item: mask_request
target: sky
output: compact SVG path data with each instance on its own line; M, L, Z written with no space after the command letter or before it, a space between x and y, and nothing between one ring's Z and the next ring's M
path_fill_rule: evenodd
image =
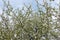
M24 3L27 5L31 4L33 9L35 10L36 8L36 4L35 0L9 0L10 4L11 4L13 8L22 8ZM55 0L54 2L50 2L53 4L51 4L54 8L56 6L57 7L55 4L57 3L58 5L59 1L60 0ZM4 1L0 0L0 13L1 13L3 6L3 2ZM38 0L40 1L38 2L42 4L42 0ZM4 0L7 1L8 1L8 0ZM49 2L49 1L48 0L48 2Z
M35 0L28 0L30 1L26 0L9 0L10 4L15 8L21 8L25 2L26 5L31 4L32 4L33 7L36 6L35 3L36 5ZM0 0L0 8L4 7L3 6L3 4L2 0ZM6 0L6 1L7 1L8 0Z

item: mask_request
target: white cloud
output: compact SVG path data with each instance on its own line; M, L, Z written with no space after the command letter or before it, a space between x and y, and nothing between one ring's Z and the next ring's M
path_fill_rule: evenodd
M55 0L56 3L59 4L59 0Z
M2 9L0 7L0 16L2 13Z

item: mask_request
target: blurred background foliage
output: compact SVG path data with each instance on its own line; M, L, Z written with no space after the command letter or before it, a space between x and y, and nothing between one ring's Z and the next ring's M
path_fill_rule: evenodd
M3 8L3 11L2 14L0 16L1 18L0 19L1 21L0 21L0 40L60 40L60 21L59 20L60 20L59 8L54 8L51 5L48 5L48 3L45 0L43 1L43 4L39 4L39 2L37 0L35 0L37 5L37 7L38 8L37 11L35 11L32 9L32 6L30 5L29 6L24 4L24 7L22 7L22 9L19 9L17 8L17 9L13 9L13 7L10 5L9 0L7 4L5 1L3 1L4 2L4 6L5 8ZM55 0L50 0L50 2ZM45 8L42 11L42 8ZM41 5L42 7L40 7ZM43 11L45 9L45 11ZM59 5L58 5L59 6ZM6 9L5 8L6 8Z

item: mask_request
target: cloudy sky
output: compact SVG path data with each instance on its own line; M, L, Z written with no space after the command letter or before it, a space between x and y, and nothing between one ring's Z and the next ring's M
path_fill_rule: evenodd
M10 3L13 7L14 8L21 8L25 2L26 6L27 5L31 4L34 9L36 9L36 4L35 0L9 0L10 2ZM1 13L3 6L3 2L4 1L0 0L0 13ZM57 2L58 5L59 1L60 0L56 0L53 2L51 2L54 7ZM42 4L42 0L38 0L40 1L38 2ZM7 1L8 1L8 0L4 0ZM56 7L57 7L57 6L56 5Z

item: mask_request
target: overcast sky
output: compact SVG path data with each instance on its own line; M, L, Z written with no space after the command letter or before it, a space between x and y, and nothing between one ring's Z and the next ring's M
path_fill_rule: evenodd
M27 5L31 4L34 9L36 9L36 4L35 0L9 0L11 5L14 7L12 8L21 8L25 2L26 6ZM3 9L3 4L2 0L0 0L0 14L1 12L2 7ZM54 0L56 1L50 3L53 3L51 5L55 6L56 2L58 5L59 1L60 0ZM38 0L40 1L38 2L42 4L42 0ZM6 1L8 0L4 0ZM57 7L57 6L56 5L56 7Z

